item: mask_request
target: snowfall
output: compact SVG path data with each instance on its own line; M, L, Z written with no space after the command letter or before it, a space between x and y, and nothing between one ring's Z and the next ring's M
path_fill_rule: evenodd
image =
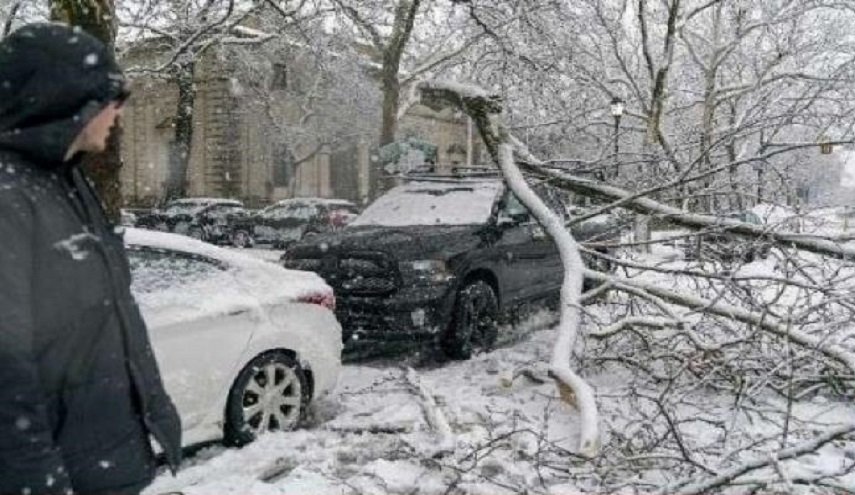
M416 357L345 365L334 393L314 401L304 424L297 431L267 434L244 448L228 448L218 444L200 448L186 459L176 476L164 469L144 495L175 493L224 495L313 494L462 493L481 494L520 493L568 494L597 490L598 483L585 462L574 454L578 445L578 412L560 399L553 381L546 374L554 340L556 315L540 311L513 328L504 328L504 340L497 349L462 362L446 362ZM633 404L626 399L638 384L626 370L585 370L585 377L596 391L604 435L633 436ZM793 416L828 428L855 421L855 407L820 394L794 405ZM837 441L785 463L789 472L833 473L855 457L855 445ZM625 483L627 494L644 487L668 487L678 476L665 469L641 469ZM695 399L707 413L718 406L722 419L736 423L751 419L730 417L730 405L710 391L703 391ZM648 261L679 267L681 262L665 244L653 250ZM760 260L742 268L751 273L776 271L774 260ZM755 421L741 426L746 435L767 433L773 425ZM605 305L593 304L586 309L587 319L605 315ZM254 256L273 261L279 256L275 251L251 250ZM818 221L815 227L827 235L841 227ZM699 424L692 442L714 434ZM852 475L838 477L839 486L855 487ZM822 430L800 431L803 441ZM691 416L691 409L676 413ZM769 397L770 406L779 399ZM584 354L578 366L584 368ZM676 279L662 282L680 284Z

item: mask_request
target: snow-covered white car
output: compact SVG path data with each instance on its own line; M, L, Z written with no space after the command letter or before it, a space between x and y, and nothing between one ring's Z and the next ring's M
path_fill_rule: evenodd
M341 366L341 328L333 313L335 301L332 289L313 273L291 270L179 235L127 228L125 238L133 276L132 289L148 327L165 386L177 407L183 423L185 445L220 439L232 444L245 444L264 432L293 429L297 425L309 401L332 390L337 382Z

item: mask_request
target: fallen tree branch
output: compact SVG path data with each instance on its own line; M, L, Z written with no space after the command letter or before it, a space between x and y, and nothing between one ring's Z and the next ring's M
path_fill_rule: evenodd
M549 179L552 185L584 196L604 198L611 200L628 200L620 206L642 214L660 216L674 224L691 228L710 228L723 229L738 236L761 240L810 252L848 260L855 260L855 249L843 246L833 239L807 236L802 234L776 232L768 229L764 226L745 223L734 219L689 213L646 197L634 197L633 193L617 187L577 177L561 172L548 169L537 163L532 163L530 156L527 162L519 162L522 170Z
M615 286L623 285L640 289L669 302L695 310L728 318L755 326L769 333L789 339L794 343L823 354L847 367L849 371L855 372L855 355L839 345L825 343L821 339L788 326L785 322L771 316L752 312L738 307L712 301L662 288L651 284L609 275L591 270L585 269L585 276L596 281L609 283Z
M431 457L438 457L454 451L456 444L456 439L443 412L436 403L433 395L421 381L415 371L411 368L407 368L405 375L407 382L420 397L420 403L424 413L427 422L438 437L438 441L434 449Z
M626 317L596 332L587 332L590 337L601 339L610 337L628 328L637 327L646 327L654 329L660 329L680 327L682 322L664 318L638 316L636 317Z
M781 460L791 459L814 452L825 444L855 431L855 423L849 423L831 429L811 440L799 444L793 447L779 451L776 455L764 455L727 470L716 476L702 481L684 480L660 490L660 494L667 494L692 495L711 492L743 475L756 470L768 467Z
M578 408L581 421L579 451L582 455L592 457L600 450L599 420L594 391L571 367L573 357L572 353L580 326L580 304L583 282L583 272L584 264L577 244L561 218L548 207L526 182L514 157L514 140L501 120L503 108L501 98L479 87L451 82L430 81L419 85L425 103L435 103L442 106L458 106L473 119L492 158L498 165L508 187L544 229L557 246L564 270L561 294L560 321L558 327L558 335L551 360L549 374L555 381L562 399Z

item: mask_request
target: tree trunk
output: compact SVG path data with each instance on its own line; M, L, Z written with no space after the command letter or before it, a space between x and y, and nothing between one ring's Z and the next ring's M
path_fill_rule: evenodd
M421 0L400 0L396 6L392 33L383 52L383 59L382 88L384 95L380 144L385 145L394 141L397 130L397 117L400 101L400 87L399 76L401 60L411 35Z
M79 27L100 40L112 49L114 45L117 27L113 0L50 0L51 19ZM121 217L120 210L123 204L120 173L122 164L120 149L120 133L117 129L109 139L107 151L98 155L85 155L83 162L84 169L92 180L111 221L118 223Z
M3 38L9 35L18 12L22 4L22 0L19 0L12 4L10 9L6 20L4 24L2 32L0 32L0 38Z
M382 121L380 145L384 145L389 144L395 141L398 126L397 115L400 101L400 83L398 77L398 73L399 67L396 65L384 64L384 68L382 84L383 96Z
M166 190L166 200L169 200L186 196L188 179L187 175L192 148L193 130L193 112L195 101L196 91L194 83L195 62L191 60L182 64L173 72L173 79L176 83L178 88L178 96L176 112L174 123L175 135L170 161L169 173Z

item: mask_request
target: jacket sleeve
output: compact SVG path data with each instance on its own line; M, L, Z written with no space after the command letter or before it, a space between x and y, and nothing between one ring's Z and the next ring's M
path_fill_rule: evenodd
M37 297L32 291L34 233L33 218L33 202L19 190L0 184L0 493L64 494L71 492L72 487L61 453L54 442L48 414L46 393L41 386L34 346L33 297Z

